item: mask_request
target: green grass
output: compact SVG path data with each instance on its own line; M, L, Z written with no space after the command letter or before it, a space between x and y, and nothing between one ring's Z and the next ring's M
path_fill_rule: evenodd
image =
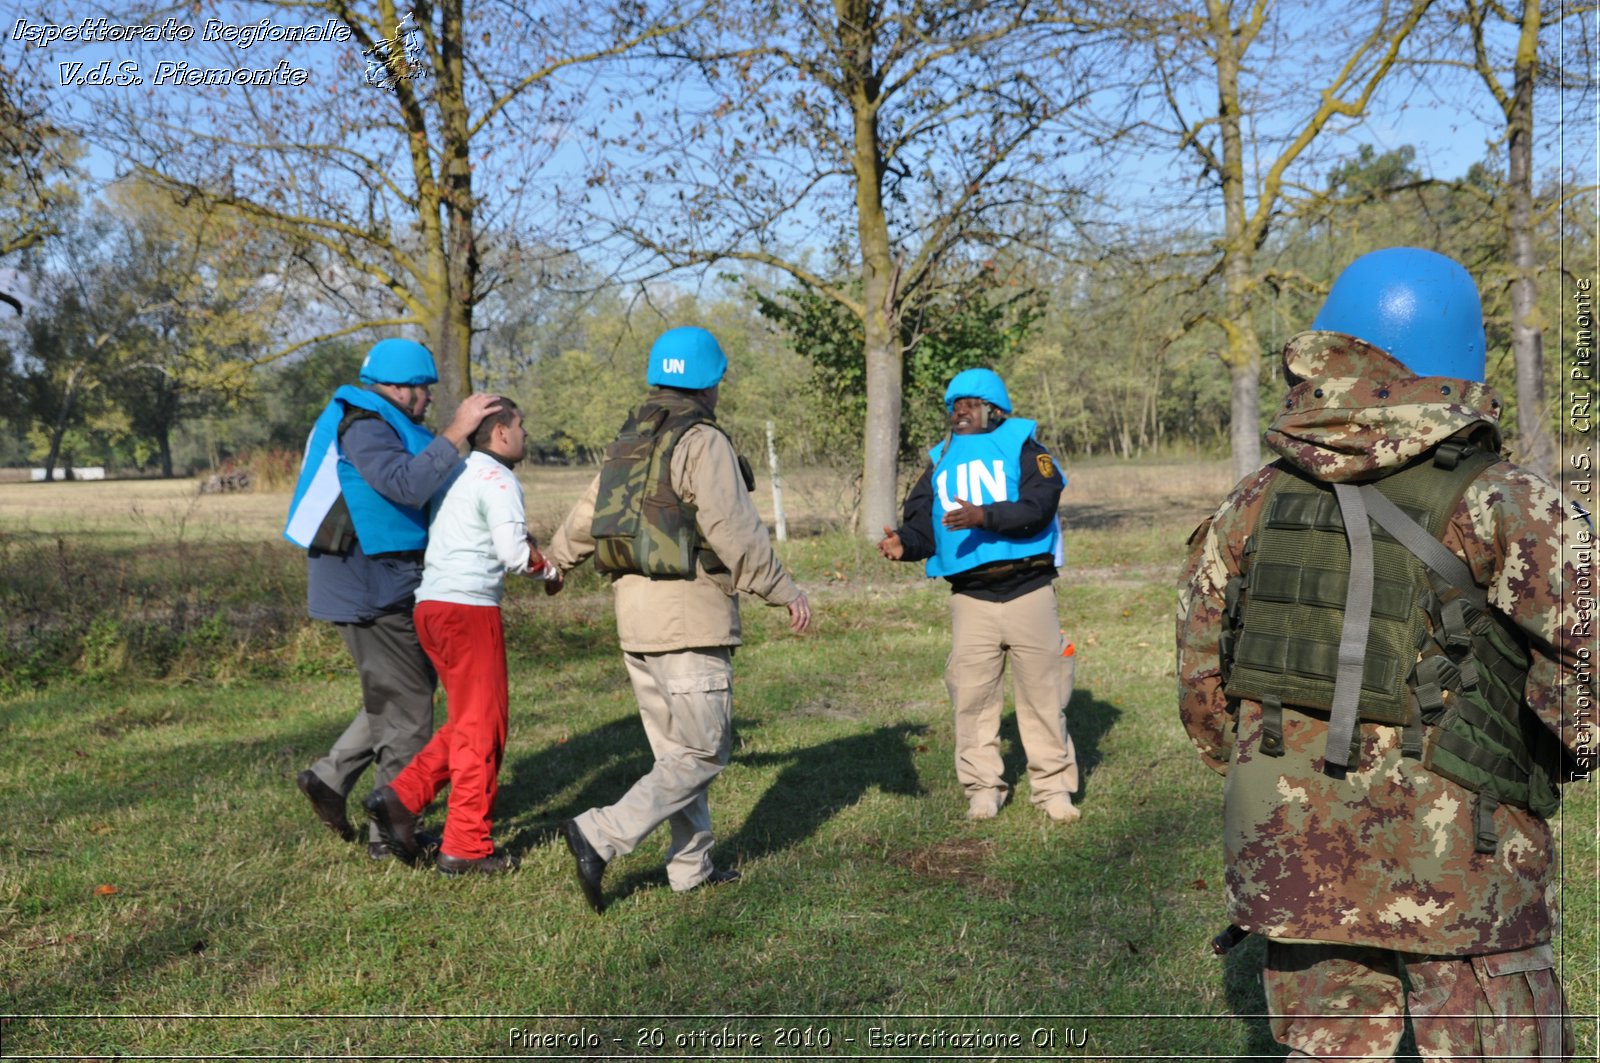
M1220 781L1200 766L1175 719L1171 644L1172 582L1191 511L1162 522L1126 521L1074 530L1059 603L1080 660L1070 722L1085 773L1082 822L1062 829L1018 799L994 821L968 824L952 767L951 721L941 674L949 639L945 591L840 534L786 543L783 554L813 595L817 631L798 640L785 633L782 611L746 604L747 645L735 656L736 750L712 792L720 862L745 872L741 884L676 896L661 873L665 831L607 869L608 914L598 919L584 905L555 825L588 805L614 800L650 763L615 642L607 592L589 575L552 600L523 587L507 603L513 713L495 834L524 860L520 873L499 880L459 881L368 859L314 823L292 777L327 748L357 706L358 684L327 626L290 626L274 638L224 625L212 634L215 668L192 637L160 675L109 659L133 614L107 597L108 649L65 659L37 686L16 683L0 707L0 1005L4 1056L400 1055L922 1057L956 1053L913 1046L869 1047L869 1027L909 1035L948 1030L1018 1038L968 1057L1177 1058L1277 1057L1261 1013L1258 942L1218 961L1207 942L1221 928ZM1575 786L1562 815L1566 862L1563 973L1574 1012L1596 1009L1596 791ZM222 537L189 548L184 577L217 617L236 615L213 570L259 573L256 607L296 606L293 551ZM1008 716L1004 733L1010 775L1021 773L1021 749ZM1580 1059L1595 1052L1594 1019L1580 1025ZM574 1036L579 1043L539 1048L533 1034ZM800 1048L776 1046L777 1031L794 1029Z

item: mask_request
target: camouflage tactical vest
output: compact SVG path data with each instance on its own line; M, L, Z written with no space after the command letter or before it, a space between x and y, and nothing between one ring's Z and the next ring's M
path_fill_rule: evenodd
M597 545L593 563L599 572L611 574L637 573L653 578L694 578L698 562L711 572L726 569L700 538L696 522L696 506L681 500L671 487L671 460L673 449L686 431L698 424L716 425L714 414L691 396L661 388L629 416L617 438L606 448L591 531Z
M1467 592L1437 574L1374 522L1372 533L1374 580L1372 615L1358 705L1360 720L1404 727L1403 751L1432 771L1479 795L1479 851L1491 851L1495 842L1489 816L1496 801L1510 803L1548 817L1558 805L1559 743L1523 705L1529 658L1521 633L1494 608L1478 609ZM1338 504L1331 487L1284 465L1266 497L1257 527L1246 545L1244 574L1229 583L1222 659L1228 697L1261 701L1268 715L1261 752L1281 756L1281 714L1275 729L1271 715L1285 707L1326 711L1331 708L1350 569L1350 553ZM1471 481L1501 456L1451 440L1421 460L1376 482L1376 489L1436 539ZM1350 763L1361 739L1358 729Z

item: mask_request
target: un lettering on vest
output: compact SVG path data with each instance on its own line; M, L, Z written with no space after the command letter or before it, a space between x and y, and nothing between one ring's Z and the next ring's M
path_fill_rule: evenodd
M955 498L980 506L999 501L1009 501L1005 461L997 459L987 463L980 460L971 460L955 467ZM950 469L940 469L937 476L937 490L942 510L947 512L958 507L948 491Z

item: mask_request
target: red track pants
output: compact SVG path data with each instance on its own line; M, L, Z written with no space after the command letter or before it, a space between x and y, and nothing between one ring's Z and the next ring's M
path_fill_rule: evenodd
M508 710L508 683L501 612L497 606L477 606L435 601L418 602L414 615L418 639L437 670L447 698L447 721L390 785L406 808L419 814L446 784L451 787L441 851L457 858L476 859L492 854L491 819L507 732Z

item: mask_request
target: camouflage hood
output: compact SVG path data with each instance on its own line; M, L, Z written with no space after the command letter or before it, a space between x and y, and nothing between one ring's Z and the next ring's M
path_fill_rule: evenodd
M1327 483L1371 479L1399 468L1453 435L1485 428L1499 446L1501 405L1493 390L1485 384L1443 377L1417 377L1387 353L1352 336L1328 331L1308 331L1291 338L1283 350L1284 367L1290 386L1283 408L1266 434L1267 445L1298 468Z

